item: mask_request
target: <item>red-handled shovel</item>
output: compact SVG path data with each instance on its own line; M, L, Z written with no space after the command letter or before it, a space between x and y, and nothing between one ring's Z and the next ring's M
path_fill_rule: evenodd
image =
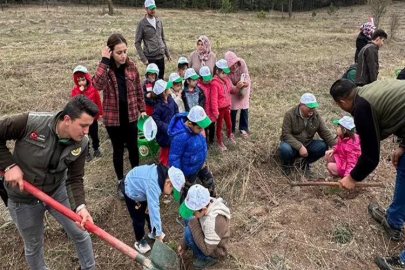
M142 255L134 249L124 243L94 224L89 221L87 221L84 226L86 230L96 235L103 240L132 259L133 259L144 266L148 269L154 269L154 268L150 260ZM48 205L62 214L74 221L81 222L82 217L77 214L70 209L66 207L49 196L25 180L23 180L24 186L24 190L34 196ZM0 170L0 175L4 176L4 172Z

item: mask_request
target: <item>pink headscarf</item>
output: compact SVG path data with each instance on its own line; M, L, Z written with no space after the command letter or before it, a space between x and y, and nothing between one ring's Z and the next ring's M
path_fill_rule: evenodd
M207 61L210 57L211 53L211 49L210 42L207 36L203 35L202 35L198 38L197 42L200 41L203 43L203 51L201 52L197 51L199 59L201 60L201 66L205 66L205 61Z
M370 39L373 34L376 27L375 27L373 22L366 22L368 23L364 23L360 28L360 31L367 37Z

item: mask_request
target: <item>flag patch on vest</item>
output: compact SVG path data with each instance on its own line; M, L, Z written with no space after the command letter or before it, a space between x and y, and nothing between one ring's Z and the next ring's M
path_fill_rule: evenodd
M74 156L78 156L81 152L81 147L78 148L73 150L72 149L71 154Z
M45 136L41 134L40 135L37 131L33 131L29 136L30 139L42 142L45 142Z

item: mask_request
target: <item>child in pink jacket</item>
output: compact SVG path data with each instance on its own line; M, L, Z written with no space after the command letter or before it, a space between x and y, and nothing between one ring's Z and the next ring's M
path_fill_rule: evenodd
M204 92L205 98L204 109L207 115L211 119L211 123L205 130L207 141L209 143L213 143L215 135L215 123L217 119L219 114L218 107L218 93L216 92L216 88L212 88L212 77L210 69L208 66L202 66L199 71L201 77L198 81L197 86Z
M222 126L224 119L226 126L226 135L232 144L236 144L232 131L232 127L230 114L231 98L231 93L236 92L236 88L231 86L232 84L227 75L230 71L228 66L226 60L222 59L217 61L214 67L214 77L212 81L211 91L217 94L217 105L218 111L215 110L213 113L218 116L216 127L216 131L217 141L218 147L223 151L227 149L222 140Z
M330 150L326 151L325 155L327 162L327 169L329 173L328 179L335 177L340 177L342 178L350 174L351 170L354 168L361 153L359 136L355 132L355 125L352 117L345 116L339 120L335 120L334 123L338 125L336 130L338 141L336 145Z

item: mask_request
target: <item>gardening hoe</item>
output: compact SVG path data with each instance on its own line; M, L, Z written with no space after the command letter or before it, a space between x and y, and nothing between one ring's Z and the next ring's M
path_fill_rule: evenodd
M340 187L340 183L338 182L318 182L312 181L314 182L293 182L289 184L292 186L325 186L336 187L336 186ZM363 188L370 187L383 187L385 186L381 183L364 183L358 182L360 183L356 183L355 187Z
M178 269L178 258L176 253L169 247L163 243L155 241L151 254L151 259L147 258L132 248L105 231L96 225L88 221L87 221L84 226L86 230L96 235L103 240L132 259L144 266L144 269L159 270L174 269ZM24 190L70 219L77 222L81 222L82 217L77 214L70 209L55 200L25 180L23 180ZM0 175L4 176L4 172L0 170Z

